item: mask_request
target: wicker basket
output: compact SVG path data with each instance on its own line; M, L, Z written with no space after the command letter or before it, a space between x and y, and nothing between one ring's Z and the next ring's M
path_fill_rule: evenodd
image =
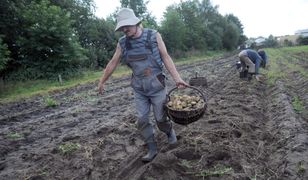
M201 108L189 110L190 111L184 110L175 110L168 107L166 102L166 106L167 115L172 121L178 124L185 125L192 123L200 119L204 114L206 110L207 106L206 98L205 97L201 90L198 89L198 88L191 86L187 87L190 88L193 90L193 91L198 93L200 97L204 100L204 106ZM170 97L171 93L178 89L176 86L175 88L171 89L168 94L168 101L170 101Z
M197 72L195 73L195 77L191 78L189 81L189 85L194 86L202 86L207 87L207 81L206 77L198 77Z

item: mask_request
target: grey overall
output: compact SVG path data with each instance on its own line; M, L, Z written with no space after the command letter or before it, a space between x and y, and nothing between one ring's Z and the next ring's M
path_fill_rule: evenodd
M128 39L124 37L120 39L120 44L122 48L123 60L133 71L131 81L131 85L134 90L135 102L138 119L137 126L146 143L151 143L155 141L154 135L155 131L155 127L153 123L151 123L149 116L151 108L152 106L155 120L159 129L160 130L165 133L169 133L172 128L172 124L167 118L164 109L164 104L166 100L165 76L162 72L162 61L158 49L155 35L153 30L143 29L143 33L139 38L133 39Z

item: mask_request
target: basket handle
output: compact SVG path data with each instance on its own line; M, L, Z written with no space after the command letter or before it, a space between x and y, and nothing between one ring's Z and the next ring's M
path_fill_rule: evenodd
M199 89L193 86L187 86L187 87L197 91L200 93L205 102L207 101L207 100L204 95L202 91ZM170 94L175 90L179 88L177 87L172 88L168 93L167 96L168 96L168 100L170 100Z

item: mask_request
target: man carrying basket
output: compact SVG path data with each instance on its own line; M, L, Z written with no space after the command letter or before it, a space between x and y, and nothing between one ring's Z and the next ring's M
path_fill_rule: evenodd
M142 161L147 162L152 161L157 154L157 146L155 141L154 132L155 129L149 118L150 109L153 105L153 112L158 128L167 135L169 144L173 144L177 142L176 135L171 122L167 118L166 113L164 110L164 105L166 98L165 76L162 71L164 65L170 73L178 88L186 88L188 85L180 76L171 58L168 53L161 35L156 31L151 29L143 28L140 19L136 17L132 9L124 8L119 11L117 18L117 25L114 31L121 31L126 35L119 39L116 50L112 58L107 65L98 85L99 93L103 93L105 84L108 79L121 60L131 68L133 72L131 81L131 85L134 91L136 109L138 118L137 126L148 148L148 153L142 157Z

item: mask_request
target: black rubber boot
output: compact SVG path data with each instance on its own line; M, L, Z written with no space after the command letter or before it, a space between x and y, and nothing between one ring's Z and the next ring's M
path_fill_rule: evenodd
M155 142L152 142L147 144L148 148L148 153L144 156L142 157L142 161L145 162L149 162L153 160L157 154L157 147Z
M168 139L168 143L171 144L175 144L177 141L177 139L174 129L170 129L172 130L168 133L167 132Z

